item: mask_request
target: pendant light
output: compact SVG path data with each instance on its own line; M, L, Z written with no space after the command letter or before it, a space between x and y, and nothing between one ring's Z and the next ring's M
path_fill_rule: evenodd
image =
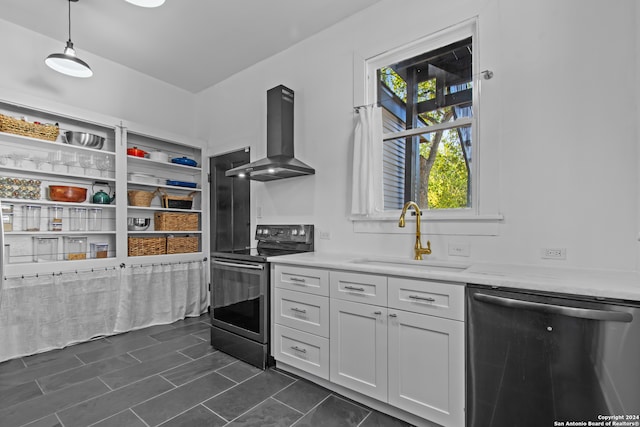
M158 7L162 5L165 1L166 0L125 0L128 2L137 6L151 8Z
M71 1L76 2L79 0L68 0L68 4L69 38L63 53L55 53L48 56L45 60L46 65L54 70L67 75L75 77L80 77L85 78L90 77L94 74L88 64L77 57L71 39Z

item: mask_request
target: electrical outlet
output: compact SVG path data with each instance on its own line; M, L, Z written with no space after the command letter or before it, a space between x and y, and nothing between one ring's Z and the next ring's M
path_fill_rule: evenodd
M566 249L564 248L543 248L541 258L546 259L565 260L566 258Z
M448 255L453 256L466 257L470 257L470 247L469 243L448 243Z
M318 237L321 239L329 240L331 239L331 235L329 231L319 230L318 233Z
M257 206L256 209L256 217L258 218L262 218L262 206Z

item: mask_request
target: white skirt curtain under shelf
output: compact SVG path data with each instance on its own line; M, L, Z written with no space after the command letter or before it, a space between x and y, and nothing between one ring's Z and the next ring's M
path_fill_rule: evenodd
M19 277L2 278L0 305L0 361L64 347L71 344L157 324L169 323L187 317L199 316L208 307L205 267L205 261L188 262L91 270Z

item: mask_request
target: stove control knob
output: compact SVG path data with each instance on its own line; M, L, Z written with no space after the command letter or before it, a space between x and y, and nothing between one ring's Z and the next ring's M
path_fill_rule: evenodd
M293 236L297 236L298 234L298 230L294 229L292 231L291 229L291 233Z
M256 234L261 235L263 233L263 229L259 228L258 228L256 232Z
M305 236L306 234L305 230L303 229L301 229L299 233L300 236Z

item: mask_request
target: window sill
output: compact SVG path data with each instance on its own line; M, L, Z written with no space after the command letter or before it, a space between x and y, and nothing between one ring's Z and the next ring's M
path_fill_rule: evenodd
M500 214L477 215L470 213L449 213L423 212L421 219L421 230L424 234L439 235L489 236L498 235L499 225L505 218ZM374 216L353 216L349 218L353 223L354 232L361 233L404 234L415 234L415 227L410 223L415 222L415 215L413 211L406 216L407 226L403 228L397 227L401 211L396 212L387 212Z

